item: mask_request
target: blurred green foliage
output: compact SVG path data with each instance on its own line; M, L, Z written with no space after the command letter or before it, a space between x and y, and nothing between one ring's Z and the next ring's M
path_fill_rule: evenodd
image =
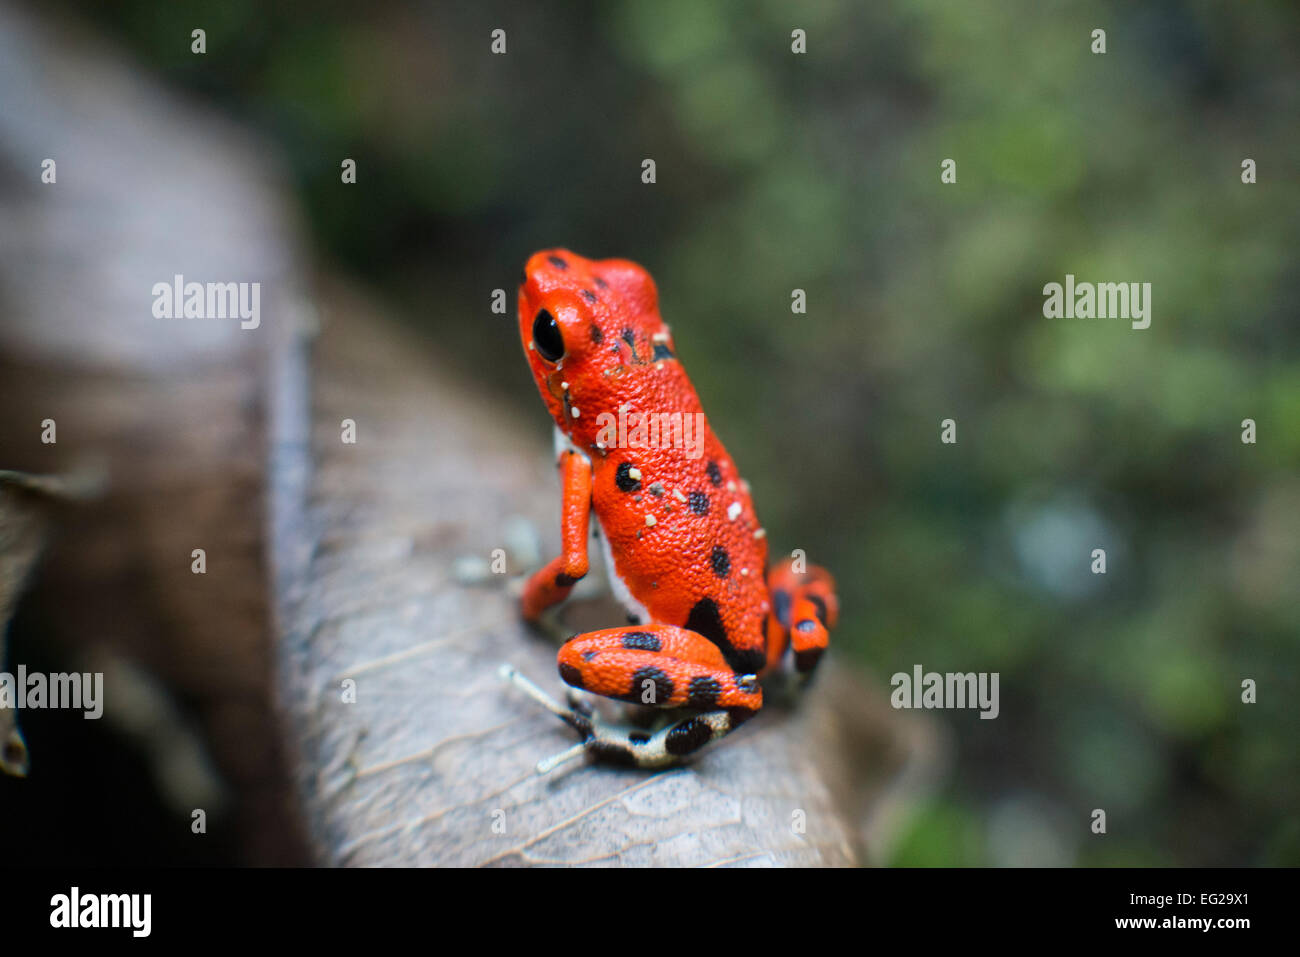
M954 737L955 766L945 786L916 813L890 858L895 864L1300 864L1297 671L1300 600L1300 177L1300 9L1292 3L849 2L394 3L348 4L102 0L88 14L130 46L144 67L260 128L285 154L324 259L366 279L430 332L431 343L548 431L519 351L514 323L487 312L492 287L515 288L525 256L548 245L642 261L659 281L663 310L713 421L750 479L775 549L802 547L838 575L845 611L836 651L869 667L879 683L919 662L929 670L1001 672L1001 717L937 713ZM1047 320L1042 315L1042 286L1072 272L1082 280L1152 282L1153 323L1142 332L1119 320ZM358 185L339 185L341 157L358 159ZM489 32L507 29L508 55L489 55ZM939 444L940 419L958 420L958 444ZM1106 808L1110 833L1091 836L1089 812ZM208 29L207 56L188 52L193 27ZM1107 548L1108 574L1090 574L1090 551ZM808 315L789 312L794 287L808 290ZM1259 682L1259 703L1239 703L1244 677ZM791 55L790 30L807 30L808 54ZM1259 185L1240 182L1244 157L1258 161ZM641 185L642 158L657 160L658 184ZM940 184L940 161L957 160L957 184ZM1258 421L1258 445L1239 441L1245 417ZM1089 52L1095 27L1107 30L1107 53Z

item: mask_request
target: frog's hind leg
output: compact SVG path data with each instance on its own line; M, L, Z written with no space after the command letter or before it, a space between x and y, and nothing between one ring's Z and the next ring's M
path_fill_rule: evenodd
M563 708L533 686L524 690L581 734L583 742L538 767L543 771L585 751L603 759L646 768L667 767L733 730L762 708L762 692L755 675L740 675L731 670L716 645L694 631L662 624L607 629L574 636L559 650L558 661L560 676L572 687L617 700L662 709L690 709L692 713L654 730L606 721L594 712Z
M603 760L648 769L664 768L676 764L706 745L728 734L753 713L713 710L676 721L652 733L630 726L595 723L590 740L583 743L582 748Z
M738 727L762 707L762 692L755 675L740 675L733 671L716 645L696 632L674 626L653 624L600 630L573 637L559 650L558 672L568 685L612 699L660 709L689 709L698 712L653 731L596 721L587 749L606 759L650 768L671 765Z
M564 751L538 762L536 769L539 774L546 774L560 765L589 752L599 759L650 769L669 766L710 741L724 735L743 720L723 711L706 713L653 730L605 721L570 689L567 697L569 707L562 705L507 663L501 667L500 674L579 733L582 740Z
M768 581L776 623L784 629L794 654L795 669L800 675L810 676L829 645L829 632L836 626L839 609L834 580L830 573L817 566L808 566L806 572L794 572L792 561L787 560L769 570Z

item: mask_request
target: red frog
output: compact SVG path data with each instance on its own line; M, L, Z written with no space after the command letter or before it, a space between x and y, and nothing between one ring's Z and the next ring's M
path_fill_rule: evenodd
M558 674L570 687L626 702L670 710L667 723L655 731L604 722L575 694L564 709L508 666L506 675L579 732L582 742L538 767L544 771L582 752L642 767L669 766L736 728L762 708L761 678L777 669L791 648L794 669L807 677L823 655L839 612L832 576L822 569L787 559L769 569L765 532L758 521L746 483L704 416L698 396L677 356L671 332L659 314L655 283L643 268L625 259L588 260L562 248L538 252L528 260L519 294L519 324L525 354L543 400L554 419L561 486L562 553L528 579L522 598L522 613L529 622L566 598L588 571L589 524L595 513L613 593L627 608L629 625L574 635L558 650Z

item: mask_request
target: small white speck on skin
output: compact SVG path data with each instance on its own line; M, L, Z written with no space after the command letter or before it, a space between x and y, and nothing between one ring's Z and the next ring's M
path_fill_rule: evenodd
M741 515L742 507L739 502L734 502L729 505L727 512L728 519L733 521Z
M603 441L598 439L596 442L596 445L598 449L604 450L606 447Z
M564 391L569 389L569 383L566 381L561 381L561 387Z
M531 340L528 344L528 348L531 352L535 348L534 344Z
M760 539L765 538L766 532L764 528L760 528L755 531L754 536L755 539Z
M727 490L730 492L734 492L736 489L736 483L733 481L727 481Z
M656 525L656 520L653 514L646 514L645 519L645 523L647 527Z
M580 411L577 406L572 406L571 411L572 417L576 419L580 416Z
M652 342L666 342L669 338L669 334L666 330L665 331L657 332L652 335Z
M749 572L748 568L740 568L740 576L748 576Z
M642 474L638 468L633 467L628 469L628 477L633 480L638 481L642 478Z
M673 489L673 495L679 502L685 503L688 501L687 497L682 493L680 489Z
M655 365L656 370L662 370L663 366L662 360L656 362Z
M740 482L740 486L743 491L747 494L751 493L751 488L749 484L746 480L742 479Z

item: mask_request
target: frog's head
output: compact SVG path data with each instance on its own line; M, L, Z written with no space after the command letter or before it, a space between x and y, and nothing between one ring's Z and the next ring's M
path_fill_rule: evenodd
M527 261L519 294L519 329L525 353L541 394L557 424L582 448L594 442L597 414L617 411L620 402L633 401L642 390L658 388L647 373L658 363L675 357L669 332L659 315L657 290L649 274L637 264L621 259L589 260L562 248L538 252Z

